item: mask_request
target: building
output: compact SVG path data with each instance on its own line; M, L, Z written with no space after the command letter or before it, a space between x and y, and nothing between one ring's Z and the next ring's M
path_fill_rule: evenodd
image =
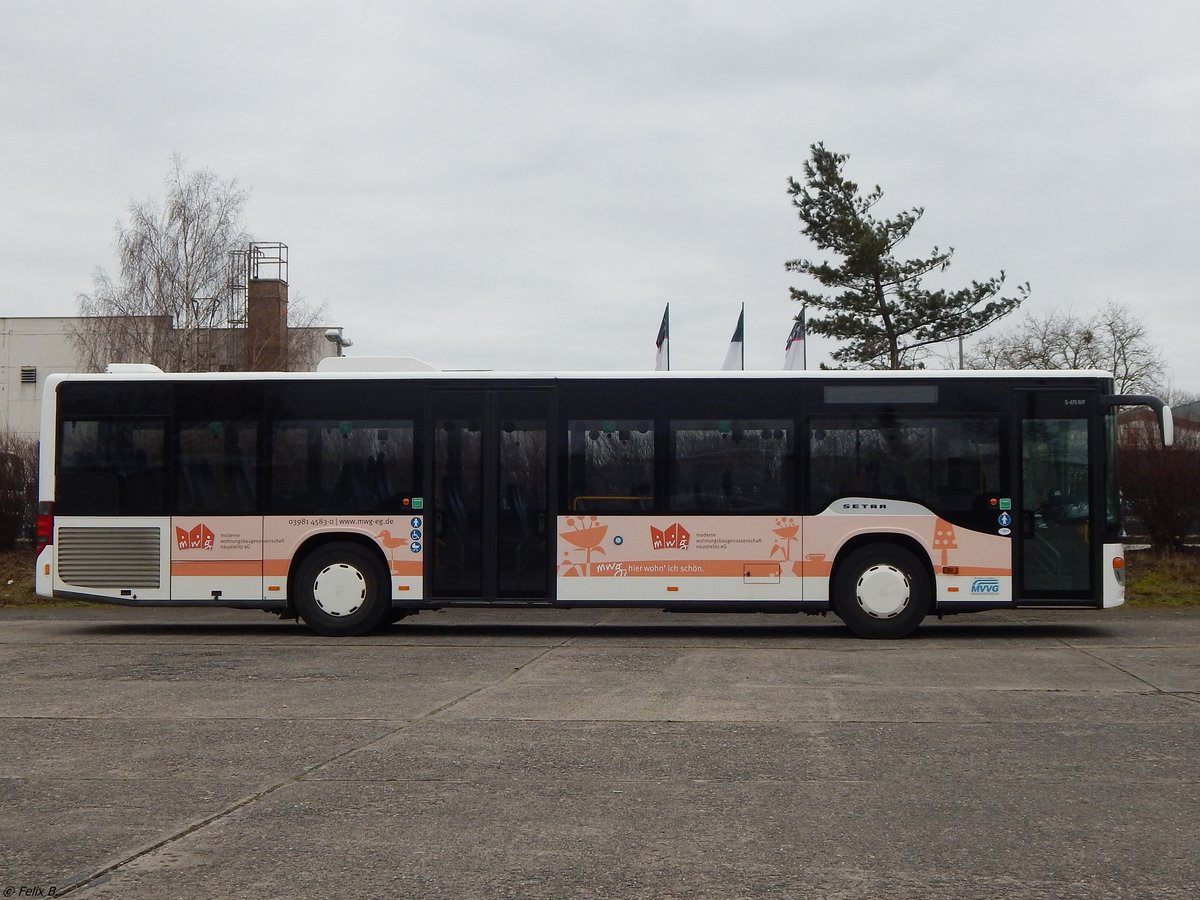
M0 429L35 437L39 433L42 392L46 377L52 374L88 371L71 338L83 321L81 317L0 317ZM321 359L338 354L337 342L325 337L327 332L340 333L340 329L321 326L312 328L292 328L287 330L289 343L302 346L306 349L290 368L296 370L314 370ZM223 329L214 331L213 338L217 343L236 345L244 342L248 330ZM248 367L217 363L210 367L215 370Z
M25 435L36 434L38 430L43 382L50 373L81 371L77 353L67 337L72 319L64 317L16 317L0 319L0 426Z
M288 327L287 245L255 243L246 251L234 251L234 271L247 277L233 279L232 298L215 327L177 329L170 316L114 317L0 317L0 430L36 438L40 427L40 411L45 378L52 374L100 370L106 362L146 362L126 352L123 359L97 359L95 353L80 352L79 334L103 335L115 331L149 338L147 345L168 345L186 359L187 371L275 370L313 371L322 358L338 355L348 345L337 326ZM130 343L117 339L112 345L126 348Z

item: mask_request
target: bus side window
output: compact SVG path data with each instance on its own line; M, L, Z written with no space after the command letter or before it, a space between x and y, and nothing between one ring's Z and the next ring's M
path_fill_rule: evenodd
M567 501L567 512L626 513L646 511L653 508L654 446L653 423L642 420L569 420L568 425L568 483L571 487Z
M414 426L411 420L285 420L275 422L272 430L270 510L276 514L307 514L339 511L348 514L392 514L406 511L405 501L414 491Z
M999 419L986 417L906 418L891 416L885 421L874 418L813 421L810 433L809 490L815 513L839 497L860 495L910 500L939 512L964 512L981 509L986 497L1001 492L999 455L1001 428Z
M793 425L791 420L729 419L684 420L671 420L670 465L670 509L679 512L781 512L790 509L792 492L792 441Z
M161 418L137 419L115 417L65 420L62 425L58 471L58 509L62 514L83 515L161 515L167 511L165 463L166 420Z
M257 450L258 438L256 422L208 421L204 422L181 422L179 428L179 476L177 506L178 512L196 514L249 514L257 511Z

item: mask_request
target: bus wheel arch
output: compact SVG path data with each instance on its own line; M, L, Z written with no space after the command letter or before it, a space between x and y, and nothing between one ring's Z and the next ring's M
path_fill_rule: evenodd
M917 541L904 535L876 534L863 536L847 543L838 553L831 576L831 604L835 612L854 633L864 638L900 638L909 635L934 608L934 577L928 555Z
M350 636L368 633L385 622L390 612L391 577L386 559L377 546L367 539L348 534L329 534L310 539L297 552L288 578L288 594L290 607L313 631L326 636Z

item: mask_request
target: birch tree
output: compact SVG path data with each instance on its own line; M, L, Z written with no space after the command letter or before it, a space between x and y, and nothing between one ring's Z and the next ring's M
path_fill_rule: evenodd
M150 362L167 371L194 371L207 368L206 333L228 324L232 285L231 250L246 247L250 239L243 222L248 193L233 180L223 180L208 169L188 171L181 155L174 154L165 181L165 199L160 203L152 199L130 202L126 218L115 225L115 248L120 272L114 277L101 267L94 272L92 293L78 295L79 310L85 318L73 337L85 365L98 370L110 362Z

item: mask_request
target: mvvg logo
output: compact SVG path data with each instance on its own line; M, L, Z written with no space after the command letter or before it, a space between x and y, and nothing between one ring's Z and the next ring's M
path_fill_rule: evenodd
M684 550L688 549L690 542L690 534L680 523L675 523L664 530L660 530L651 526L652 547L656 550L666 550L673 549Z
M210 551L214 549L215 541L215 534L201 522L189 531L176 526L177 545L179 550L201 550Z
M999 578L977 578L972 581L971 590L971 594L998 594L1000 590Z

